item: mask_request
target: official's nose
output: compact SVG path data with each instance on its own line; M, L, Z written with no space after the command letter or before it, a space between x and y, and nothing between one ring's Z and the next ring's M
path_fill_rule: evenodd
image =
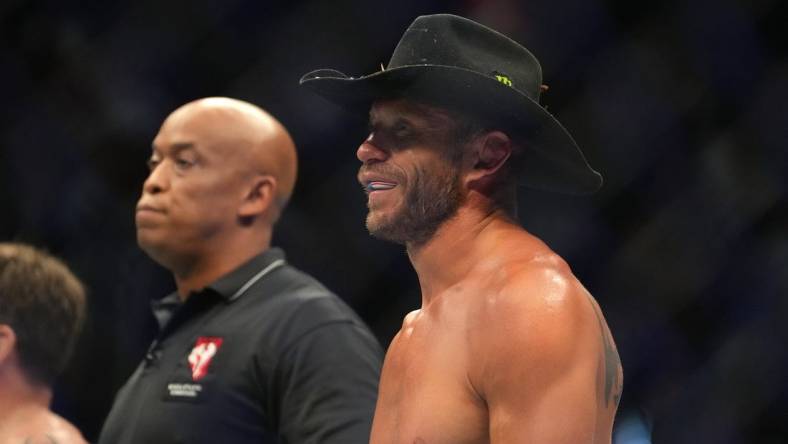
M152 168L148 176L143 184L143 192L149 194L156 194L165 190L167 186L168 180L166 177L165 169L161 163Z

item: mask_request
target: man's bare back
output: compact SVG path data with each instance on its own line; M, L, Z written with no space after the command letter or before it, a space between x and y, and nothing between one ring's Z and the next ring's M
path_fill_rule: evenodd
M406 317L401 330L390 345L382 373L379 398L372 436L372 443L423 443L556 442L610 443L613 421L622 385L622 372L616 349L606 323L595 301L571 273L566 263L537 239L518 227L507 227L478 241L491 245L487 259L473 268L467 276Z

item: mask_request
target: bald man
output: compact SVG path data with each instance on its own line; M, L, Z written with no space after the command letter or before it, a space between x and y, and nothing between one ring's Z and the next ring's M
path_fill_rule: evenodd
M136 209L137 243L151 258L172 272L178 290L153 304L154 314L162 329L144 359L117 396L99 439L100 443L338 443L368 442L383 351L364 323L342 301L314 279L286 263L282 250L271 247L272 231L292 192L296 176L296 153L292 139L278 120L252 104L228 98L208 98L186 104L168 116L154 140L149 173Z

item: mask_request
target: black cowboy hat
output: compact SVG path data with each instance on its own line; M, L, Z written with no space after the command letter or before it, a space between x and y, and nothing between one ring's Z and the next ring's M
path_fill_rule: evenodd
M405 32L386 67L372 74L355 78L331 69L316 70L303 76L299 82L327 99L351 111L367 113L373 100L391 97L409 97L431 101L479 116L489 122L524 138L525 149L520 164L520 183L530 187L574 194L588 194L597 191L602 183L602 176L590 167L579 147L563 126L544 108L538 103L542 85L542 74L539 62L527 49L502 34L466 18L447 14L418 16Z

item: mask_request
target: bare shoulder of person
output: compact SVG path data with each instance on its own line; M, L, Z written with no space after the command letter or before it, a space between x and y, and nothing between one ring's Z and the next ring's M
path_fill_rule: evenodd
M585 356L597 359L602 365L604 373L604 404L606 408L614 408L618 406L623 388L623 372L619 354L605 317L597 301L569 270L568 266L560 266L546 273L551 281L562 283L566 290L563 294L563 309L575 315L571 318L578 322L578 329L573 333L569 331L569 335L576 344L581 345L582 349L574 352L574 356L581 358ZM589 350L595 350L593 355L588 356ZM567 328L563 328L563 332L567 332ZM550 297L549 291L545 296Z
M549 369L562 365L560 361L574 357L575 349L584 345L590 332L597 333L598 321L584 290L563 261L555 255L546 255L545 257L521 263L512 264L505 269L505 281L491 289L483 309L488 327L482 333L487 347L492 354L489 358L494 360L496 355L517 368L521 363L528 372L538 371L540 366Z
M600 360L604 363L606 399L616 405L621 394L622 378L620 361L611 335L601 311L595 300L576 278L563 260L555 255L547 255L542 258L512 267L508 280L494 299L494 304L487 308L495 326L489 330L489 342L498 346L489 348L498 354L501 367L505 361L510 372L521 374L511 376L546 382L560 375L565 369L585 367L594 368ZM594 362L593 366L582 363Z
M53 414L53 426L51 430L50 436L57 440L53 442L65 444L87 444L86 441L79 430L72 424L59 416Z
M421 310L414 310L406 314L406 315L403 319L403 323L402 328L404 329L410 327L416 320L419 316L421 312Z
M28 422L17 430L6 439L2 441L3 443L36 444L86 444L85 439L77 428L67 421L54 413L48 412L33 420Z
M582 295L582 288L563 262L545 259L511 267L507 274L507 281L503 284L495 297L495 304L492 308L495 316L509 328L525 329L529 334L522 337L531 337L545 335L560 339L572 332L567 330L579 325L592 313L585 295ZM574 321L570 323L558 321Z

